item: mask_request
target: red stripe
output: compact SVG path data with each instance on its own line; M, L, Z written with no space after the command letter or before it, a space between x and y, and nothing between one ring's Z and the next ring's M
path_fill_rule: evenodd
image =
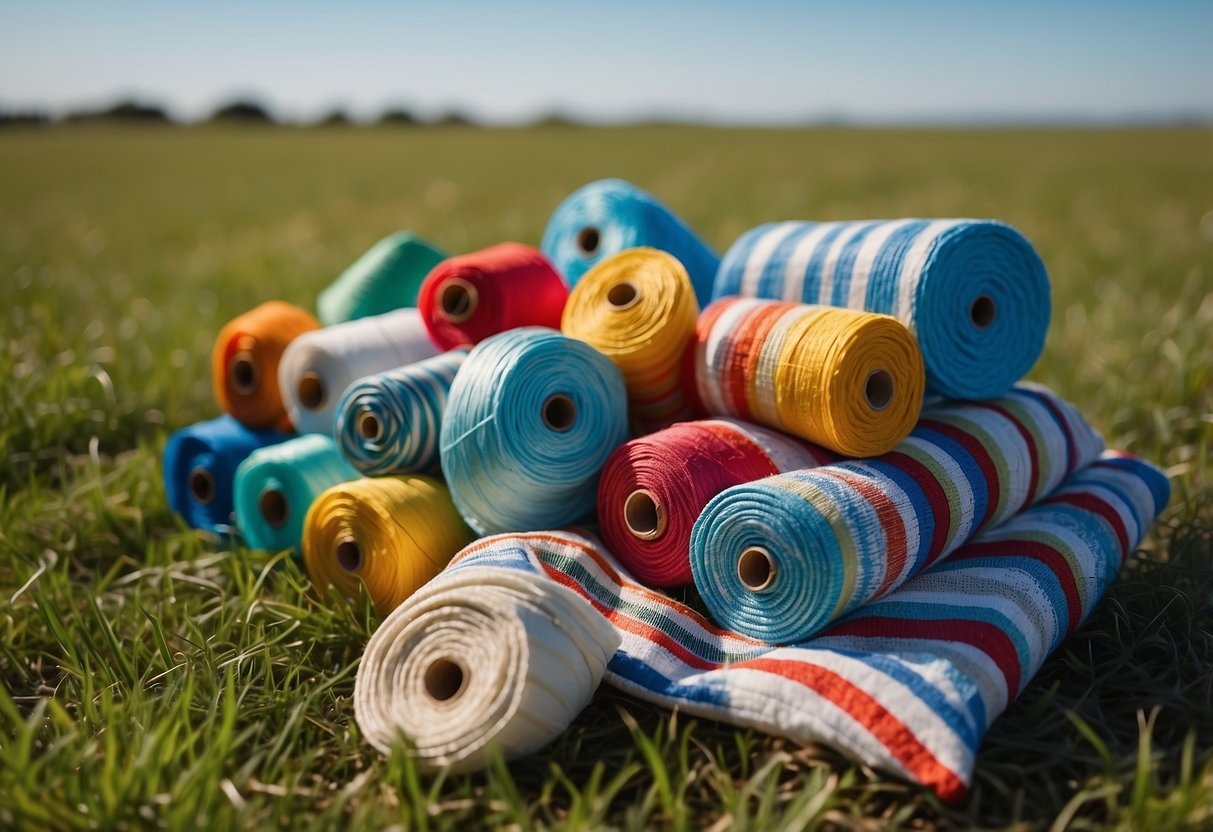
M733 668L763 671L794 681L818 693L854 718L858 724L874 736L901 765L919 782L935 791L943 800L951 802L962 799L968 789L957 775L939 761L902 721L868 693L832 671L806 662L765 658L759 658L733 664Z
M1008 689L1008 700L1013 699L1019 690L1021 674L1018 654L1012 641L1002 629L984 622L962 619L928 620L869 615L847 620L833 626L827 631L830 636L847 635L851 636L905 639L920 639L968 644L984 652L996 663L1003 675Z
M1011 422L1027 446L1030 464L1029 483L1023 504L1015 509L1014 513L1017 513L1034 502L1039 484L1039 456L1035 436L1009 410L992 402L978 402L974 405L996 412Z
M953 425L943 422L923 419L918 426L928 428L944 435L960 444L979 466L986 483L988 499L985 513L979 522L971 528L971 533L975 533L987 524L995 512L1001 496L1001 486L996 465L988 450L977 437Z
M927 498L930 511L935 519L931 543L925 560L917 572L934 562L943 551L951 524L951 511L947 496L935 475L929 468L903 452L894 451L884 456L884 461L895 466L911 477L922 490Z
M1096 515L1102 518L1111 526L1117 538L1121 551L1121 563L1129 554L1132 547L1123 519L1110 503L1090 493L1078 493L1072 492L1052 496L1043 501L1044 504L1063 504L1072 506Z
M867 479L843 469L831 469L824 472L845 483L862 496L875 510L885 536L885 553L888 563L885 576L876 595L883 595L901 574L904 568L907 555L907 542L903 520L896 506L887 493Z
M771 302L760 305L743 315L732 332L728 334L729 349L720 381L724 389L726 401L734 414L744 419L753 419L748 398L750 383L754 378L762 347L778 318L790 308L792 304Z
M1026 557L1042 563L1056 576L1066 598L1068 621L1066 631L1067 636L1077 627L1082 617L1082 598L1077 584L1073 566L1057 548L1035 540L1013 539L981 543L972 543L963 547L950 560L957 561L990 557Z

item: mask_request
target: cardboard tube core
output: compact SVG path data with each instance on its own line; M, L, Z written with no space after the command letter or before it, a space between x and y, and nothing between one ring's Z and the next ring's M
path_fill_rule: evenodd
M607 295L607 300L616 311L626 310L640 301L640 291L635 284L625 281L612 286Z
M203 505L209 504L215 498L216 486L214 476L210 471L202 467L197 467L191 473L189 479L189 488L195 499Z
M576 242L578 247L585 256L593 255L598 250L601 240L601 235L598 228L591 226L586 226L579 231L576 238Z
M865 384L864 394L868 405L871 409L879 411L888 406L892 399L895 391L895 383L892 375L887 370L879 369L870 373Z
M974 300L970 309L971 320L976 328L983 331L995 321L997 310L995 301L989 295L981 295Z
M288 505L282 492L276 489L271 489L262 493L258 506L264 520L271 526L277 528L285 525L288 515Z
M441 317L452 323L460 323L470 318L475 311L478 303L478 291L474 285L460 278L451 278L443 283L439 291L439 307L437 311Z
M566 395L560 394L554 394L545 401L542 411L542 416L544 423L548 428L560 432L568 431L573 425L576 419L577 411L576 405L572 399Z
M623 509L625 524L631 534L638 539L652 540L660 537L666 529L667 519L665 507L659 503L651 492L645 489L637 489L626 497Z
M449 703L458 698L465 689L468 673L460 662L450 658L438 658L424 672L423 683L426 693L435 701L441 703Z
M318 410L325 401L325 387L320 375L314 371L308 371L302 375L297 384L297 394L300 402L307 410Z
M768 588L773 582L777 573L777 566L773 558L768 551L761 547L751 546L744 550L738 560L738 576L742 584L751 591L757 592Z
M363 411L359 416L357 422L357 427L359 432L364 439L371 441L379 440L382 436L383 428L381 422L375 414L369 411Z
M359 544L353 538L346 538L338 543L335 552L336 559L341 568L348 572L356 572L362 567L363 557Z
M243 351L234 355L229 365L229 377L233 390L242 395L250 395L256 391L259 379L256 364L251 353Z

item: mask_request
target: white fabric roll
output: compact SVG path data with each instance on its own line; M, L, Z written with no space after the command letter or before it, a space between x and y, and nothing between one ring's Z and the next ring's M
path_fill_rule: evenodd
M410 742L421 768L467 771L485 767L492 748L509 760L535 751L558 737L589 702L621 640L614 627L578 594L538 575L500 567L465 568L436 579L391 613L370 639L357 674L354 697L356 719L365 739L386 755L402 735Z
M279 365L279 385L290 420L299 433L320 433L334 435L337 406L346 388L362 377L419 361L437 355L439 351L430 340L418 310L409 308L347 322L306 333L292 341L284 352Z

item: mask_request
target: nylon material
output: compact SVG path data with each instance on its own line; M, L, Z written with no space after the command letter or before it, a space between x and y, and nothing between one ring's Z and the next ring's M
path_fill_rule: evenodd
M433 245L409 232L400 231L380 240L351 265L318 296L317 307L320 319L326 327L333 325L415 306L419 289L424 278L447 255Z

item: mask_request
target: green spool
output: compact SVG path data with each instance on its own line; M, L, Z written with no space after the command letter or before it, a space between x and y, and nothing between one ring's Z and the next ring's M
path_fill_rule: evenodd
M376 243L319 295L317 303L319 320L326 326L380 314L415 305L420 285L431 269L449 255L409 232L402 231L393 234Z

